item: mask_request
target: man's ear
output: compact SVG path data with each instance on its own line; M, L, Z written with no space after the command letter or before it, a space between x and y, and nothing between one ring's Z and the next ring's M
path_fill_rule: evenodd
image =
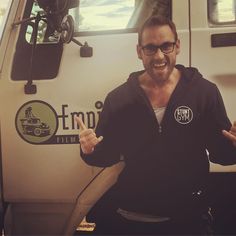
M176 47L176 54L178 55L180 52L180 41L181 40L177 39L175 47Z
M142 50L141 46L137 45L136 48L137 53L138 57L138 58L142 60Z

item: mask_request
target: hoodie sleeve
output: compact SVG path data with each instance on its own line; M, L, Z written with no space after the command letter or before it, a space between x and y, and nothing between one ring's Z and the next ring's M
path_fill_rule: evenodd
M103 109L100 116L95 132L96 132L97 137L102 136L103 136L103 140L96 146L93 153L87 155L83 153L81 149L80 150L81 156L82 158L87 164L100 167L107 167L112 165L120 161L120 154L117 147L116 135L113 128L112 107L110 103L109 95L105 98Z
M236 149L230 140L224 137L221 130L230 130L232 124L227 116L225 108L222 97L215 84L212 91L208 95L208 99L209 101L206 113L206 125L205 130L206 128L207 146L207 150L209 151L209 155L210 161L223 165L230 165L236 163Z

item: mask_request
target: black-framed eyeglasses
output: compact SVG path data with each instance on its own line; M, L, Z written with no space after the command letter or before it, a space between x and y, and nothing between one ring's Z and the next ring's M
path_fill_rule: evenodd
M152 44L148 44L144 46L141 47L143 51L146 56L151 56L155 54L156 54L157 50L160 49L162 53L166 54L170 54L169 53L173 52L174 48L174 47L176 44L176 42L167 42L163 43L163 44L159 46Z

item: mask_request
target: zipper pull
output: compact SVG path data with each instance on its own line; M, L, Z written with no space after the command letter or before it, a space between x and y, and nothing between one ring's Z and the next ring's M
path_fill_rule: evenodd
M162 133L162 128L160 124L159 126L159 130L158 128L159 133Z

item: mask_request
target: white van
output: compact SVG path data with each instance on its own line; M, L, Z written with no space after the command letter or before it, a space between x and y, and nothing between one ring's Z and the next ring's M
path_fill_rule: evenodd
M105 169L88 166L80 159L78 127L74 120L75 115L81 116L88 128L95 128L106 94L127 79L129 73L141 69L142 65L136 56L137 29L150 14L164 15L172 19L176 24L181 43L181 52L177 59L180 64L197 67L204 76L218 85L223 97L230 121L236 120L236 68L235 64L236 46L236 0L95 0L3 0L0 5L4 3L5 16L1 18L0 71L0 104L1 182L2 203L7 204L4 226L5 233L11 235L17 234L26 235L46 234L57 235L72 235L96 201L114 184L123 167L123 162ZM215 198L214 203L216 215L221 219L216 208L220 205L235 214L236 206L229 206L236 194L230 184L235 182L236 165L225 167L211 163L212 181L212 193ZM226 204L221 202L222 196Z

